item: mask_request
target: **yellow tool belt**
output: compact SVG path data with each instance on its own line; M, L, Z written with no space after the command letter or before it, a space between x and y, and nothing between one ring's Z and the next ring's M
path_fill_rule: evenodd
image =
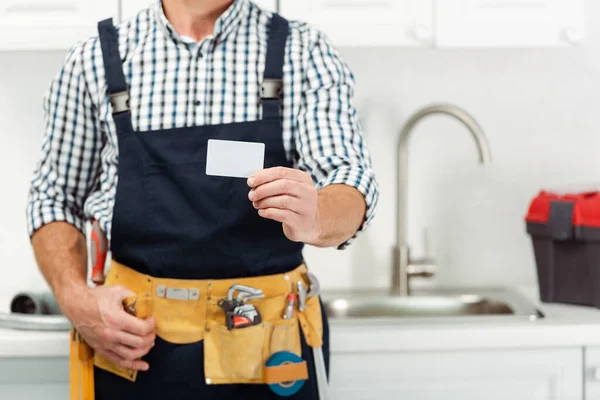
M308 378L306 363L265 368L265 361L273 354L280 351L287 351L301 356L300 327L308 345L312 347L321 347L323 330L320 303L317 296L307 298L305 311L301 312L295 306L292 318L283 319L288 293L296 293L298 280L308 287L307 269L304 264L289 273L259 277L212 280L198 280L157 278L146 275L113 261L104 285L123 285L137 295L127 300L125 307L133 305L131 312L139 318L155 317L157 336L168 342L179 344L187 344L204 340L204 365L207 384L233 384L278 383ZM93 365L91 359L93 353L74 333L71 347L71 399L93 399L93 372L85 372L94 365L131 381L136 381L137 372L119 367L99 354L93 355ZM218 305L219 299L226 298L230 287L235 283L261 289L265 297L249 301L260 313L262 322L253 326L229 330L226 326L224 310Z

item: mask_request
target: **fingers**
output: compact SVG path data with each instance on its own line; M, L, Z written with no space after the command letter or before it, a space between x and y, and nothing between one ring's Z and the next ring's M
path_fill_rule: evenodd
M147 354L151 350L152 346L141 348L132 348L125 346L121 344L115 344L110 350L117 355L122 359L128 361L134 361L139 359Z
M265 209L261 209L257 212L261 217L274 220L287 225L295 225L299 218L298 214L297 214L292 211L288 210L284 210L276 208L269 208Z
M299 214L303 212L306 207L304 203L297 198L291 196L285 195L279 195L265 198L259 201L253 202L254 208L258 209L277 208L275 209L289 210Z
M274 167L261 170L252 175L248 180L248 185L253 188L254 188L269 182L285 179L303 183L308 183L309 180L312 183L310 176L301 170L282 167Z
M145 320L133 316L124 311L118 315L115 320L117 327L124 331L134 335L141 336L146 336L155 333L155 319L151 317Z
M260 186L255 188L250 191L248 197L251 201L256 202L268 197L283 195L291 196L297 198L301 198L307 195L310 190L314 190L312 184L301 183L299 182L286 179L282 179L275 181L266 183Z
M124 331L118 331L115 337L115 342L125 345L131 348L145 348L154 346L156 335L153 333L143 336L134 335Z
M135 293L123 286L119 285L109 287L118 303L118 307L117 309L109 307L105 315L105 319L110 323L110 325L135 335L140 336L145 336L155 332L155 321L153 317L151 317L145 320L131 315L122 308L124 300L129 299L135 296Z
M140 360L127 360L121 357L116 353L110 350L101 348L96 350L99 353L111 361L120 366L124 368L135 370L143 371L147 371L149 369L149 365L147 362Z
M110 287L110 291L111 290L115 293L116 299L119 303L120 304L125 300L130 297L134 296L136 295L132 291L125 287L121 285L115 285Z

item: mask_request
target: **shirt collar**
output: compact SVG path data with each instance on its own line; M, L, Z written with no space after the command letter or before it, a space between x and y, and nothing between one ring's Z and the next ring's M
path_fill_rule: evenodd
M230 34L236 31L246 15L250 12L250 5L248 0L234 0L233 4L216 20L213 34L208 38L215 38L216 41L225 39ZM185 42L166 17L162 5L162 0L156 0L153 4L153 9L156 19L159 24L172 39L181 42Z

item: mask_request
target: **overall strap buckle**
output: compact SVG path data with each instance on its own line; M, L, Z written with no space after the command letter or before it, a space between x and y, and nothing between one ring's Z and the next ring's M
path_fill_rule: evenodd
M130 111L130 97L129 93L126 89L125 91L121 91L116 93L113 93L109 95L110 102L113 109L113 114L119 114L125 112Z
M282 95L283 89L283 83L281 78L265 78L261 85L261 99L280 99Z

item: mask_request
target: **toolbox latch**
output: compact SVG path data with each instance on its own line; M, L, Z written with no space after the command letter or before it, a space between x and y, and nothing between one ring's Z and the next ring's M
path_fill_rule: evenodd
M567 240L572 239L574 234L573 223L573 214L574 202L558 201L550 201L550 209L548 223L549 232L552 238L556 240Z

